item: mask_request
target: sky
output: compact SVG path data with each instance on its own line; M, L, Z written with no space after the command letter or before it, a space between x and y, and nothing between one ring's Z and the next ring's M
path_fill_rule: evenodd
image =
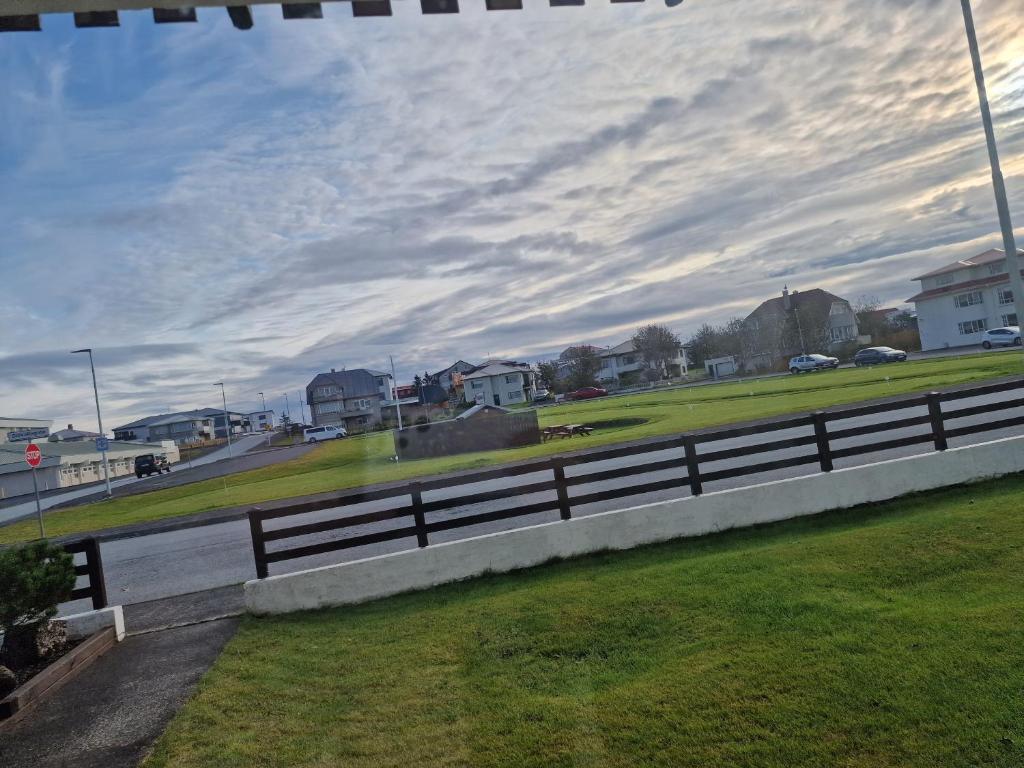
M853 301L866 294L896 306L915 292L915 275L1002 244L959 3L952 0L689 0L673 10L655 1L553 9L532 0L520 12L487 12L482 2L463 0L460 15L422 16L416 2L397 0L392 18L352 18L346 3L325 4L323 21L283 21L278 6L255 7L253 30L235 31L222 9L199 9L199 24L154 25L149 12L121 13L121 28L75 30L68 16L44 16L44 32L0 36L0 201L0 415L45 418L91 430L95 417L87 359L68 350L94 347L105 429L151 413L217 405L224 380L230 408L257 408L260 390L278 413L316 373L334 367L387 369L393 355L400 382L464 359L545 359L574 343L617 344L646 322L664 323L686 338L702 324L744 315L783 289L825 288ZM1024 7L1019 0L975 0L975 11L1017 236L1024 240Z

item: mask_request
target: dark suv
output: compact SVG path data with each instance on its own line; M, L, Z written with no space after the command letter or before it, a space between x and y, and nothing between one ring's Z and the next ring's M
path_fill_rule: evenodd
M171 470L167 458L163 455L145 454L136 456L134 462L134 468L137 479L144 475L149 476L154 473L170 472Z
M902 350L897 350L890 347L873 347L859 350L854 357L854 362L856 366L869 365L896 362L902 362L907 360L907 353Z

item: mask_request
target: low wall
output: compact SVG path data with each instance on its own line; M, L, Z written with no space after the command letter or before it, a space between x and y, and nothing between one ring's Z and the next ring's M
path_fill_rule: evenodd
M572 557L606 549L627 549L646 544L772 522L896 498L906 494L1024 471L1024 437L1014 437L972 446L706 494L539 525L247 582L244 591L248 610L259 615L356 603L460 580L490 572L506 572L543 563L554 558Z

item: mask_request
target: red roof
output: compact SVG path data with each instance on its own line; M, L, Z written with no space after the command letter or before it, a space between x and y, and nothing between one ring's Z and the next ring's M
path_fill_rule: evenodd
M1000 274L944 286L923 291L906 300L908 302L914 302L960 292L966 289L985 287L1002 283L1007 282L1009 278L1008 272ZM1024 276L1024 270L1021 270L1022 276Z

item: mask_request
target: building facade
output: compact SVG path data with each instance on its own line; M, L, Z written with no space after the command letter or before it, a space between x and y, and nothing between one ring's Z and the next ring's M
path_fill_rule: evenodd
M196 444L216 438L227 438L227 432L225 415L223 409L205 408L196 410L149 416L118 427L113 430L115 440L135 442L158 442L170 440L179 445ZM248 415L229 411L228 415L232 435L246 432L250 422Z
M26 443L35 440L44 440L48 438L53 421L48 420L8 417L0 417L0 444L9 443Z
M357 369L337 371L333 369L327 373L319 373L306 387L306 399L309 404L313 426L340 425L351 433L366 431L382 424L381 408L392 403L396 400L394 383L389 373L366 369Z
M743 355L748 365L755 368L772 368L795 355L831 352L844 345L861 341L856 313L849 301L825 290L816 288L803 291L790 291L784 287L781 296L764 301L742 323Z
M533 394L536 390L536 374L530 365L511 361L488 361L472 371L462 375L464 402L475 405L487 405L506 406L533 402Z
M454 390L458 382L461 382L461 377L477 368L477 367L463 361L459 360L447 368L432 375L437 384L443 388L446 392L450 392Z
M1004 250L992 249L974 257L949 264L915 278L920 284L920 291L907 301L915 304L922 350L934 350L981 343L985 330L1004 326L1019 325L1014 306L1014 298L1009 279ZM1024 250L1018 253L1018 268L1024 267Z
M642 354L638 352L631 339L600 352L601 364L597 377L601 383L633 384L638 382L643 371L649 367ZM676 376L684 374L687 369L687 362L684 349L680 344L672 358L666 361L667 375Z

